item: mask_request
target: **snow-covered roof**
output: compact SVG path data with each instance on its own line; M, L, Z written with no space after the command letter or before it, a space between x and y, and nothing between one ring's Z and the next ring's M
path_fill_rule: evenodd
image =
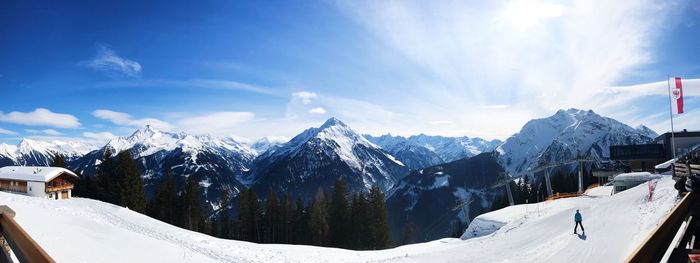
M652 174L648 172L633 172L629 173L623 173L618 175L614 177L613 181L622 181L641 180L649 180L659 178L661 178L661 175L656 174Z
M672 159L671 159L663 163L659 164L655 166L655 169L659 170L662 169L666 169L672 165L676 160L676 158Z
M26 181L40 181L47 182L60 175L65 173L74 177L79 178L76 174L69 170L64 168L58 167L25 166L8 166L0 168L0 179L6 179Z

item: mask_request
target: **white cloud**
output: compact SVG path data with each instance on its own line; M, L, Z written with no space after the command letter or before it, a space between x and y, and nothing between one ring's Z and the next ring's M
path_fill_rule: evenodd
M106 141L114 138L116 137L118 137L110 132L85 132L81 134L87 138L99 141Z
M314 114L325 114L326 112L327 111L323 108L321 107L317 107L315 108L314 108L310 110L309 109L309 113Z
M137 62L120 56L112 49L105 45L97 45L98 53L93 59L79 63L81 65L91 68L95 70L107 72L113 74L121 75L131 77L138 77L141 75L142 69L141 65Z
M292 94L293 96L293 98L301 100L301 101L303 104L307 104L311 103L312 99L317 97L318 96L316 93L312 92L304 91L300 91L302 92L297 92Z
M146 126L146 125L150 125L158 129L169 131L174 129L173 125L167 122L154 118L142 118L138 119L127 113L114 111L110 110L101 109L93 111L92 115L98 118L102 119L107 120L117 125L121 126L125 126L138 128L142 128Z
M543 20L562 16L566 9L563 5L550 3L534 0L515 0L507 3L505 7L498 17L498 19L512 27L521 30L527 30L532 28L543 22Z
M407 124L394 133L407 133L420 129L417 125L437 119L450 119L462 130L472 129L477 133L471 136L504 138L518 131L527 120L552 114L559 109L572 107L599 110L592 106L599 93L630 76L632 72L653 62L655 43L665 33L672 4L651 0L629 1L608 1L574 0L570 2L525 0L461 2L429 1L359 1L341 2L338 8L382 44L374 46L367 52L375 64L392 66L381 71L386 73L376 79L363 81L380 84L366 87L364 96L376 90L386 91L387 87L401 90L381 105L405 116ZM443 134L454 132L443 128L434 131Z
M250 112L213 112L205 114L183 118L176 121L177 127L185 131L197 134L208 134L226 136L231 136L238 129L240 125L253 119L256 116Z
M9 130L1 128L0 129L0 134L11 135L15 135L18 133L16 132Z
M50 126L60 128L76 128L82 126L75 116L68 114L55 113L47 109L42 108L38 108L31 112L11 112L6 114L0 113L0 121L3 122L11 123L34 126Z

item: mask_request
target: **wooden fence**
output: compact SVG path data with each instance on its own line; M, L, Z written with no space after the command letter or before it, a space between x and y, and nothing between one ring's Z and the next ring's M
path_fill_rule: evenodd
M7 246L20 262L40 263L49 262L55 262L28 234L25 230L20 227L14 219L15 213L10 207L4 206L0 206L0 234L4 240L2 248L2 255L0 255L0 262L12 262L7 248Z

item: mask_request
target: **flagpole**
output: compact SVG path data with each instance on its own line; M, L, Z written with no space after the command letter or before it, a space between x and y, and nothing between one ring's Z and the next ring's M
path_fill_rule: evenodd
M670 85L670 75L667 75L667 82L669 98L669 111L671 119L671 138L672 136L671 144L673 156L673 159L676 159L675 140L673 118L672 101Z

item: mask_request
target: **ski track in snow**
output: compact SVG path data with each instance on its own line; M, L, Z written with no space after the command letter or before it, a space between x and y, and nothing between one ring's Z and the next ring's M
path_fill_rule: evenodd
M479 224L487 226L481 236L464 240L449 238L377 251L357 251L296 245L260 244L216 238L172 226L120 207L89 199L51 200L0 192L0 204L7 204L17 212L16 220L57 262L302 262L306 263L319 262L618 262L624 259L670 210L678 200L672 179L665 177L660 179L652 202L648 202L648 186L642 185L615 195L584 196L536 204L512 206L504 209L481 215L470 225L470 229ZM581 209L587 234L585 240L573 234L573 214L576 209Z

